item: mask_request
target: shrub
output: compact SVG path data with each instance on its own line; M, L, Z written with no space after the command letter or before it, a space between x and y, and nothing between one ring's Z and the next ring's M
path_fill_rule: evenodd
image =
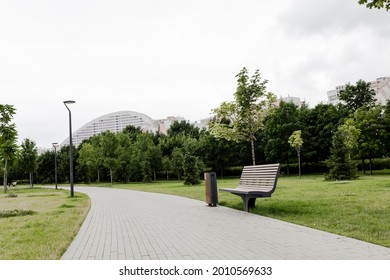
M35 214L35 212L31 210L24 210L18 209L14 209L12 210L0 210L0 218L4 218L20 216L31 215Z

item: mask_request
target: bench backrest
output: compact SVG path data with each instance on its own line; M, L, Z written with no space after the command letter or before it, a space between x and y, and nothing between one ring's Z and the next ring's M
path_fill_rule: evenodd
M270 194L275 190L278 177L280 170L280 164L268 164L265 165L244 166L241 176L239 186L238 188L246 189L247 190L265 192Z

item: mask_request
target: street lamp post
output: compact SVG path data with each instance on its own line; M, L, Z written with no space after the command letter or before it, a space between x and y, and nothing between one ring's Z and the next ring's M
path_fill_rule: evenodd
M55 157L55 189L57 189L57 147L58 143L54 142L56 143L52 143L53 149L54 147Z
M74 104L75 102L76 101L69 100L63 102L65 106L69 112L69 146L70 152L69 150L70 160L70 196L73 197L74 197L74 187L73 168L73 154L72 135L72 127L71 116L71 112L67 105L68 104Z

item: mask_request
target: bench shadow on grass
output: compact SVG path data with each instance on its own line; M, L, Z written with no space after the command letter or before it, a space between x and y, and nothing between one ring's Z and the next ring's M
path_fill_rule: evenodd
M311 204L306 202L298 201L300 202L294 201L288 201L278 202L277 204L270 202L267 203L266 201L261 199L257 199L256 202L255 207L248 212L260 215L272 217L297 216L311 214L316 211ZM243 211L243 202L231 202L221 201L217 204L224 206Z

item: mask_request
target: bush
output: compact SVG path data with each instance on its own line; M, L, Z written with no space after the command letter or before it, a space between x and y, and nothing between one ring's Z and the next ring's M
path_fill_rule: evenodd
M14 209L12 210L0 210L0 218L4 218L20 216L31 215L35 214L35 212L31 210L24 210L18 209Z

